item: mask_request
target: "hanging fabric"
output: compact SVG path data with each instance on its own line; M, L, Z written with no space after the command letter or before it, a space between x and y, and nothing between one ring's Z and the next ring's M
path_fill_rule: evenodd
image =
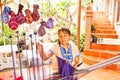
M55 21L51 18L49 18L46 23L46 26L44 27L49 28L47 29L53 28L54 24L53 22Z
M1 19L3 23L7 24L10 20L8 13L12 10L10 9L12 8L5 6L6 2L6 0L4 4L4 9L1 15Z
M34 7L32 15L33 21L38 21L40 19L40 15L38 9L39 9L39 5L35 4L33 5L33 9Z
M42 20L41 25L38 30L39 35L42 36L46 34L45 25L46 27L46 23L47 22L43 21Z
M25 10L25 14L26 14L25 18L25 22L28 24L31 24L33 22L32 13L29 8L29 1L28 4L28 9Z
M76 69L71 65L70 64L66 62L67 61L59 57L57 57L58 63L58 67L59 73L60 73L62 78L67 77L64 79L61 80L77 80L72 78L74 77L68 77L66 76L74 76L74 73Z
M11 12L10 10L9 15L11 15L10 22L8 24L9 28L13 30L16 30L18 28L18 24L16 20L16 16L14 12L12 10Z
M47 21L46 24L46 26L45 27L49 29L52 28L53 28L54 24L54 21L52 17L51 19L50 15L51 9L50 10L51 7L50 0L48 0L49 6L49 12L48 10L49 14L48 12L48 17L50 17Z
M20 25L24 23L25 21L25 16L23 14L22 10L24 6L21 4L19 4L19 7L18 12L16 16L17 23Z
M26 16L25 17L25 21L27 24L31 24L33 21L32 14L30 10L28 9L26 9L25 12Z

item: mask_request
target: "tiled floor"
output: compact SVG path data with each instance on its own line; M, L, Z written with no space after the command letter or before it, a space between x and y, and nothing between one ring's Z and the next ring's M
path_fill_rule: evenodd
M120 71L115 71L103 69L100 69L93 71L89 73L83 77L79 78L79 80L120 80Z

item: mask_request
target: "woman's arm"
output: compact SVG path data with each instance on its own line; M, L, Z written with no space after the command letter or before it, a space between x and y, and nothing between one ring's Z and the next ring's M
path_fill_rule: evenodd
M74 60L74 63L73 65L76 69L79 63L79 56L76 56Z
M36 43L38 44L36 45L38 49L40 56L43 60L47 60L48 59L54 54L50 53L47 53L43 51L43 45L40 44L40 43Z

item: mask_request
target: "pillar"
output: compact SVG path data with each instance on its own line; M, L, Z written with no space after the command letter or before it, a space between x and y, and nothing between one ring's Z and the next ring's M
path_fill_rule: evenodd
M93 11L91 7L89 6L88 5L86 12L86 24L85 28L86 26L85 31L85 36L84 49L89 49L90 48L91 36L91 27L92 23Z

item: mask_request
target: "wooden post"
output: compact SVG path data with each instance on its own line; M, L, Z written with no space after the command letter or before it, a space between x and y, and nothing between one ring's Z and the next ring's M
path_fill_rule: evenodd
M80 49L80 31L81 19L81 0L78 0L78 17L77 30L77 44L79 51Z
M91 27L92 23L93 11L91 7L89 6L87 7L86 16L86 25L85 32L85 36L84 49L89 49L90 48L91 36Z
M112 26L115 27L116 19L117 16L115 15L117 12L116 8L116 4L117 0L114 0L113 12L112 17Z
M2 15L2 7L3 5L1 0L0 1L0 12ZM4 30L4 25L2 21L2 33Z

